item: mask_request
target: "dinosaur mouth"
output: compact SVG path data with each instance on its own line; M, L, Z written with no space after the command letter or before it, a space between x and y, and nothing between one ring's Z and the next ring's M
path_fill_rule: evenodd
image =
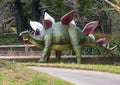
M27 36L23 34L18 35L21 36L23 38L27 38Z
M27 39L27 37L26 36L22 36L23 39Z

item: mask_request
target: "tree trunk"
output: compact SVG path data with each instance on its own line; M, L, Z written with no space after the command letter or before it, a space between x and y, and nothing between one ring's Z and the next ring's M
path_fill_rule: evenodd
M35 21L39 21L41 14L40 16L39 8L39 4L40 0L32 0L32 7L31 20Z
M22 5L20 0L14 0L15 6L15 12L16 26L17 28L18 40L22 39L19 37L19 33L25 30L24 17L24 15Z

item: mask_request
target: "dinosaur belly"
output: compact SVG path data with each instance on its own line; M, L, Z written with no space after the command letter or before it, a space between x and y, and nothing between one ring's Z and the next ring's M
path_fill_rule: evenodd
M71 50L73 48L69 45L71 44L66 44L62 45L52 45L51 49L54 50L60 51L67 50Z

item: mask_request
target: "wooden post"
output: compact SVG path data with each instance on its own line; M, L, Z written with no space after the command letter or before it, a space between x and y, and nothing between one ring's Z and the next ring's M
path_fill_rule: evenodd
M28 56L28 39L27 38L23 38L24 43L25 47L25 55Z

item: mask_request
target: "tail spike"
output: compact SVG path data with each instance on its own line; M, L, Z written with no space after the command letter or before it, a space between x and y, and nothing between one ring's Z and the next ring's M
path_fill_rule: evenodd
M115 51L117 50L117 45L116 45L112 47L111 46L110 50Z

